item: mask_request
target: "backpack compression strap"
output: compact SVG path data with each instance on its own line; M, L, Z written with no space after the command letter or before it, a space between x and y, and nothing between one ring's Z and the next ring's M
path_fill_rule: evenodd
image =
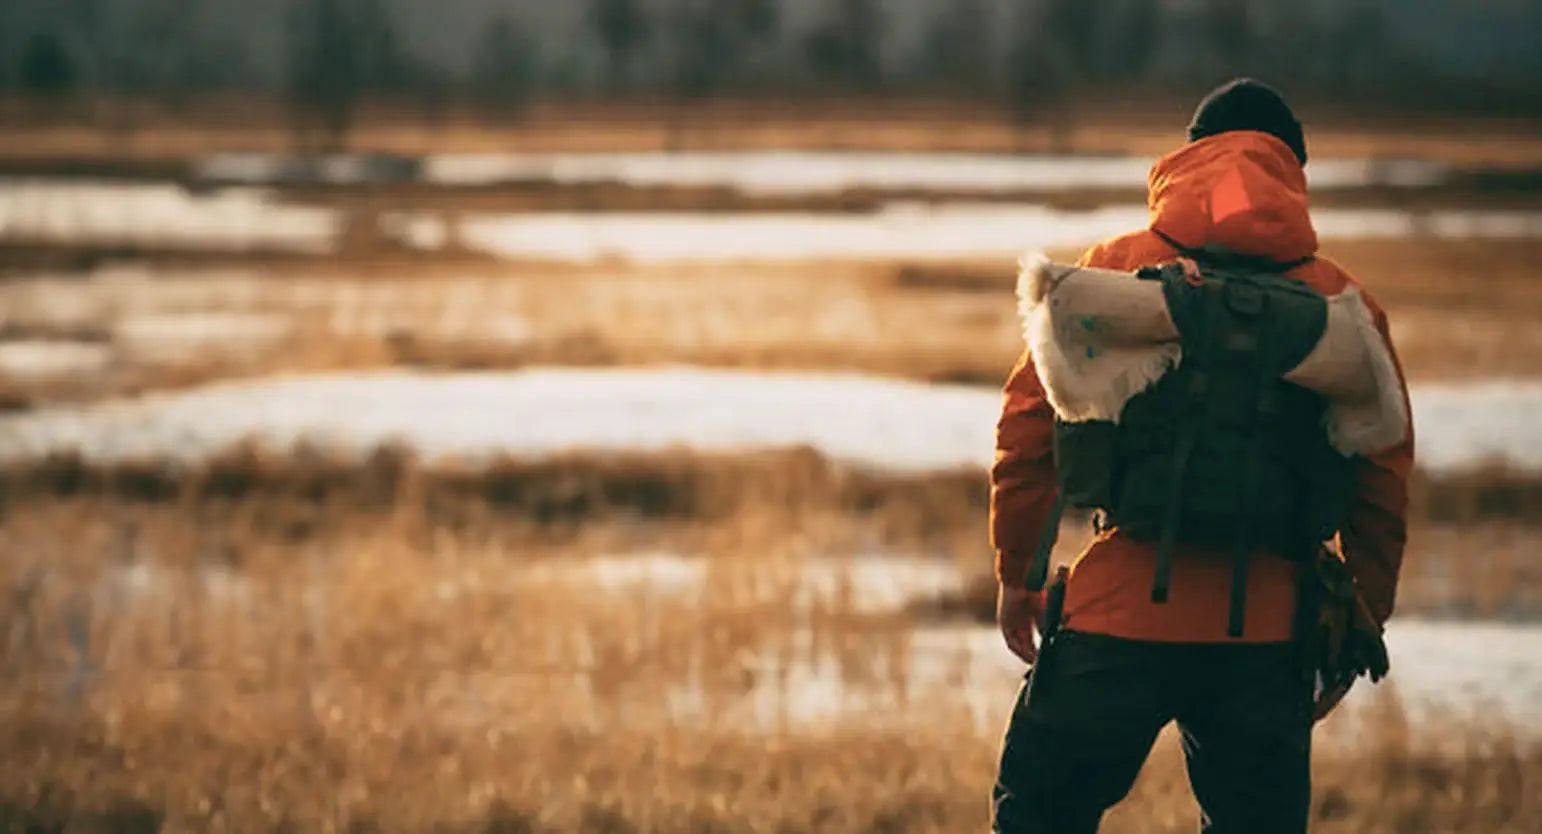
M1251 437L1245 459L1242 486L1242 507L1251 508L1256 499L1265 450L1263 423L1276 412L1276 403L1272 338L1260 339L1250 352L1258 370L1255 410L1251 416ZM1244 634L1246 595L1250 563L1252 525L1245 515L1239 522L1235 534L1228 631L1230 638L1241 638ZM1232 322L1246 317L1257 318L1269 314L1269 293L1259 292L1259 307L1249 315L1233 308L1229 317Z
M1156 570L1151 599L1159 604L1168 602L1177 541L1182 517L1182 496L1190 461L1202 422L1200 412L1209 389L1211 369L1210 363L1217 340L1216 330L1224 313L1221 293L1206 290L1204 284L1191 283L1181 267L1170 265L1160 275L1168 306L1181 333L1203 346L1184 361L1191 362L1184 416L1179 422L1178 433L1170 464L1168 490L1156 552ZM1203 307L1203 313L1197 316L1192 315L1195 307Z
M1057 490L1038 540L1034 556L1027 571L1025 586L1031 593L1043 590L1048 578L1048 571L1053 548L1056 542L1067 501L1066 490L1062 487Z

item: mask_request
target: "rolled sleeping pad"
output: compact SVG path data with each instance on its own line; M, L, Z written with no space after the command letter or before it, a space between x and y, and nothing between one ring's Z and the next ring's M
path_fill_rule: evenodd
M1160 282L1139 280L1133 273L1056 264L1040 253L1023 260L1018 286L1019 307L1033 360L1059 419L1073 422L1099 419L1116 421L1130 397L1146 389L1181 360L1181 342ZM1307 358L1285 374L1284 379L1325 396L1328 402L1327 429L1334 446L1343 454L1365 454L1399 443L1406 434L1409 419L1397 367L1364 299L1352 288L1328 298L1328 320L1324 334Z

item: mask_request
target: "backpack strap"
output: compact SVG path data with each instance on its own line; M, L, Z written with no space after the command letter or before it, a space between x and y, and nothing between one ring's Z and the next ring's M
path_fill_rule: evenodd
M1282 262L1263 256L1251 255L1206 247L1189 247L1159 230L1152 227L1151 231L1168 245L1185 257L1200 263L1226 268L1275 274L1283 274L1316 260L1315 254L1291 261Z
M1025 584L1028 591L1035 592L1043 590L1048 578L1048 571L1053 548L1057 540L1061 522L1067 502L1067 491L1063 488L1058 488L1039 536L1034 556L1029 567Z
M1202 347L1183 361L1192 363L1185 400L1186 412L1179 421L1176 442L1170 463L1167 500L1163 513L1156 554L1156 571L1151 598L1154 603L1162 604L1168 601L1177 541L1181 526L1183 505L1182 496L1189 465L1202 423L1200 411L1209 389L1212 352L1216 344L1216 330L1223 314L1223 294L1215 288L1191 285L1181 269L1169 268L1163 278L1163 289L1170 309L1176 312L1190 308L1182 299L1183 294L1202 293L1198 300L1204 311L1180 325L1180 332L1198 330L1196 341Z
M1177 535L1181 524L1181 497L1189 462L1197 437L1197 420L1185 420L1171 463L1168 502L1165 508L1156 557L1156 571L1151 598L1154 603L1167 603L1170 593L1171 577L1175 556ZM1205 376L1196 374L1192 379L1195 384L1191 388L1191 396L1203 396Z
M1251 436L1244 464L1241 498L1244 514L1237 527L1233 548L1233 575L1231 584L1228 635L1234 639L1244 636L1246 596L1252 545L1252 525L1245 512L1256 502L1258 482L1263 465L1265 420L1276 412L1273 339L1265 338L1259 340L1252 350L1252 359L1258 371L1255 409L1250 418ZM1260 293L1261 305L1252 318L1268 315L1268 293ZM1227 312L1229 325L1237 325L1241 314L1233 310Z

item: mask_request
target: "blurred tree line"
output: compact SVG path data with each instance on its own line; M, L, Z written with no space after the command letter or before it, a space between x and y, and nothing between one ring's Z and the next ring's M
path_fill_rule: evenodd
M1073 98L1090 89L1158 87L1175 79L1206 79L1245 72L1269 77L1300 95L1316 91L1338 98L1406 93L1428 69L1394 35L1381 0L1266 0L955 0L908 7L923 15L919 36L895 45L891 4L877 0L818 0L814 18L790 25L787 0L578 0L589 83L574 82L573 49L506 10L492 12L454 67L426 59L390 0L287 0L281 70L298 137L313 148L341 146L360 102L368 97L412 103L428 123L443 119L449 108L473 108L488 120L517 121L532 98L625 97L671 102L684 111L692 101L713 96L798 95L922 95L998 102L1023 119L1063 123ZM140 96L173 107L192 92L260 86L238 34L201 20L199 0L55 0L69 7L69 30L4 31L14 22L0 8L0 81L46 112L88 91Z

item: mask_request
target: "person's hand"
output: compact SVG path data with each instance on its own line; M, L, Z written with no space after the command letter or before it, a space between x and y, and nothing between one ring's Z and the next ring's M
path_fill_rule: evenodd
M1038 648L1035 634L1039 613L1039 595L1016 585L998 584L998 593L996 614L997 622L1008 648L1025 663L1034 664L1038 658Z
M1317 695L1314 707L1314 722L1321 722L1340 704L1350 691L1355 681L1352 676L1328 685Z

